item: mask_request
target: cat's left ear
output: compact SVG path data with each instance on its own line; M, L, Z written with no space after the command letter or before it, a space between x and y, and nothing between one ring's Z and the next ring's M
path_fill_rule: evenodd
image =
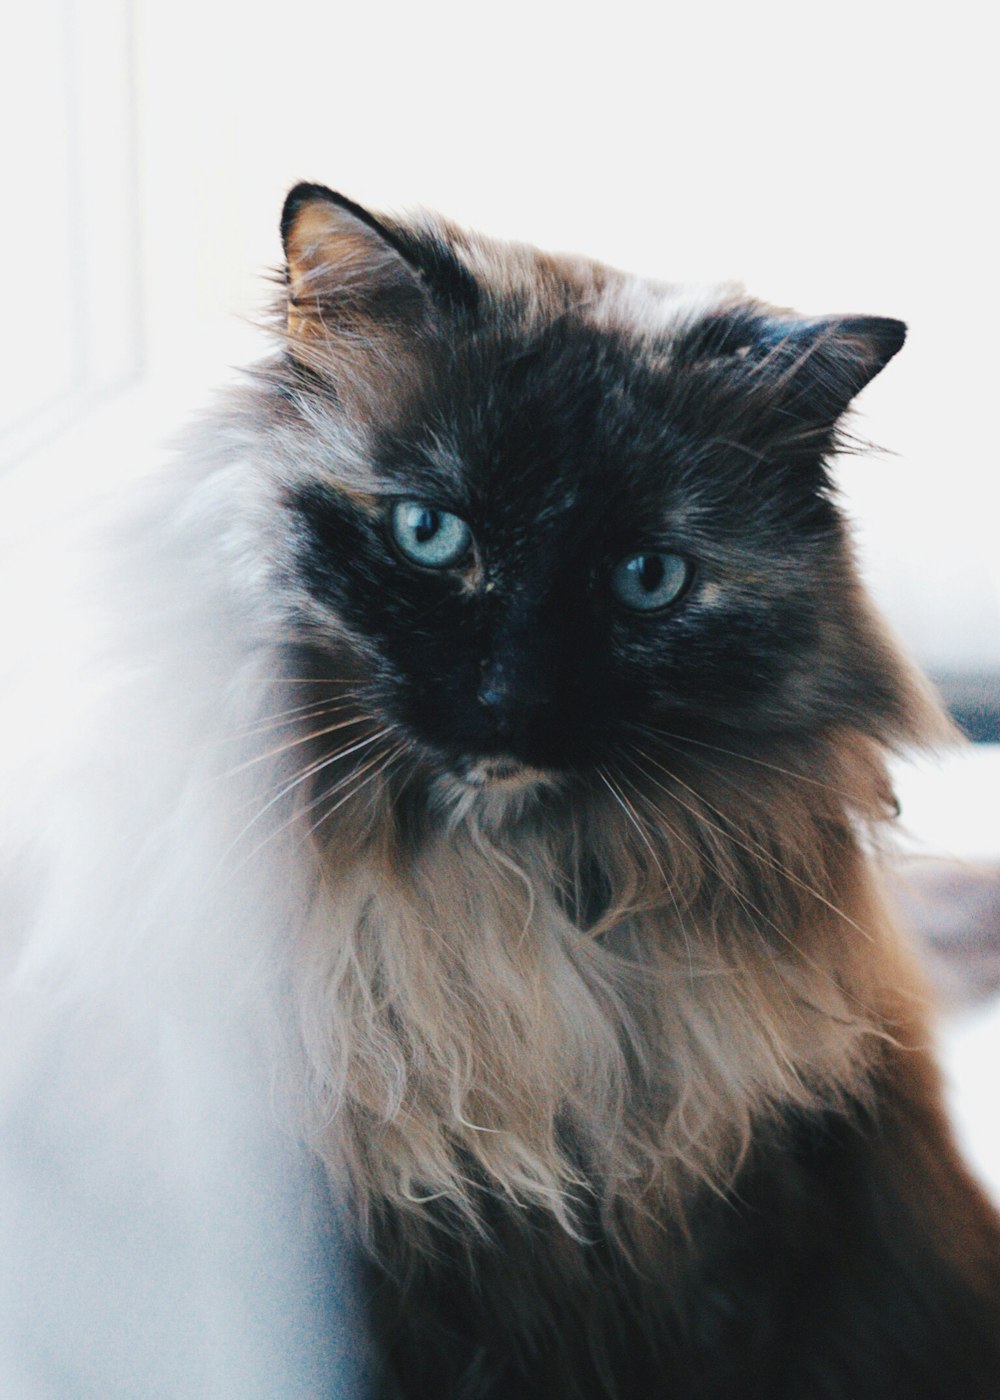
M822 423L835 421L864 387L886 366L905 343L906 325L899 320L873 316L852 316L805 319L778 316L765 318L760 324L756 339L757 369L786 410L797 411L805 418Z
M810 429L820 445L825 432L830 434L852 401L902 347L907 329L899 320L872 316L801 318L791 314L763 312L755 308L742 308L710 317L692 333L683 348L683 357L692 371L691 402L718 420L733 419L732 428L743 436L790 440Z

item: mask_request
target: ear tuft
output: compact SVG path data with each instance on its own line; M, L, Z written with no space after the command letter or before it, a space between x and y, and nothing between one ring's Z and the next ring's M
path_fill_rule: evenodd
M280 223L280 233L283 247L287 255L289 237L300 209L306 204L314 200L336 203L338 198L334 191L323 185L305 182L301 182L290 190L283 205Z
M792 338L793 353L802 357L790 367L790 379L796 395L789 402L790 409L809 420L833 424L843 415L853 400L885 367L906 341L906 325L900 321L876 316L823 317L800 323Z
M793 367L797 356L799 366L792 371L803 392L815 396L817 409L840 416L854 398L888 363L903 346L907 331L904 323L895 319L872 316L844 316L801 320L776 320L771 338L772 345L784 341L791 353Z
M908 331L904 322L890 318L865 316L846 318L839 322L841 334L850 335L855 331L862 343L867 346L870 359L875 366L870 377L874 377L902 348Z
M283 206L280 224L281 239L287 255L289 239L300 211L306 206L317 202L326 203L344 211L391 243L396 244L393 235L368 211L353 201L321 184L303 182L296 185L288 194Z
M289 297L288 332L295 339L331 339L341 332L377 334L379 328L401 323L412 325L426 314L429 302L421 277L404 254L393 231L360 206L324 186L305 182L294 187L286 198L281 217L281 233L286 259Z
M906 325L895 319L871 316L804 318L749 303L716 313L693 328L679 348L679 366L688 371L681 409L717 434L723 431L768 450L780 446L799 445L793 456L821 456L835 444L837 424L856 396L883 369L906 341Z

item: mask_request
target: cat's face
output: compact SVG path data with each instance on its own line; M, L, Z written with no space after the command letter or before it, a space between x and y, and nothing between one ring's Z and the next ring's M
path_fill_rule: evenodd
M365 468L345 476L334 451L289 492L303 577L318 615L354 639L370 709L441 769L471 784L511 782L524 775L600 768L625 746L658 731L698 738L836 723L859 708L891 706L857 608L856 585L823 465L843 409L902 343L902 326L870 317L808 322L779 315L727 293L699 302L598 269L468 241L449 231L382 224L325 191L310 187L289 197L284 226L292 292L288 398L303 408L303 433L324 413L352 422L364 441Z

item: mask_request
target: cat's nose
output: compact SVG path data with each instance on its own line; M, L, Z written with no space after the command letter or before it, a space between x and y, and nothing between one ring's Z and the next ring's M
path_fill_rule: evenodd
M510 676L501 663L490 663L484 662L481 669L480 684L477 699L500 729L506 728L511 710L512 688Z
M510 686L503 673L496 669L492 668L483 673L477 699L480 704L493 712L498 712L508 704L510 696Z
M506 705L508 698L508 691L503 686L493 683L481 688L478 697L479 702L489 710L497 713Z
M536 679L519 673L502 659L483 663L477 699L497 733L502 736L509 736L524 728L529 721L546 707L547 699Z

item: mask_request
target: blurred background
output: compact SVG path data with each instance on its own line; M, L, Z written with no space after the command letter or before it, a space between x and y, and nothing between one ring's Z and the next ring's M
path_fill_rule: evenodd
M1000 555L995 542L1000 486L992 418L996 379L995 81L981 5L962 0L947 11L850 0L823 16L793 4L577 7L511 0L504 7L230 3L202 0L37 0L7 12L0 61L6 213L0 232L7 281L0 381L0 459L12 464L99 411L102 467L126 470L227 371L262 351L250 325L269 295L261 274L281 261L276 222L285 190L299 178L324 182L373 207L398 211L422 203L489 233L581 252L670 281L741 280L756 295L811 313L864 311L901 317L911 325L905 354L865 393L855 427L888 455L846 464L841 477L857 518L867 570L886 610L977 738L1000 737Z
M382 5L196 0L35 0L6 8L0 26L3 217L0 246L6 281L0 355L0 513L32 530L57 501L64 510L151 467L163 443L239 366L269 349L257 326L272 290L264 278L280 261L277 221L285 190L301 178L325 183L376 209L399 211L424 203L484 232L580 252L668 281L741 280L754 294L808 313L868 312L905 318L911 331L905 351L862 396L853 430L885 450L838 468L868 578L895 627L935 679L976 747L948 761L903 766L898 774L909 850L987 862L1000 860L1000 486L994 418L997 360L995 48L981 3L959 0L947 9L853 0L822 9L794 3L593 6L543 3ZM1000 1125L994 1080L1000 1045L996 1000L950 1019L945 1045L959 1130L980 1171L1000 1194Z

